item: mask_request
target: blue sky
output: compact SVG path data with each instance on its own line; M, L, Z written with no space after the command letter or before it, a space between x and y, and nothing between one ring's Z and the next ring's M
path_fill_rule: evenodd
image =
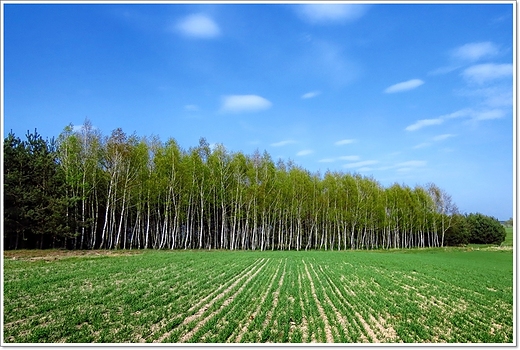
M396 182L413 186L433 182L450 194L462 213L479 212L505 220L513 215L513 4L417 3L413 4L337 3L329 4L97 4L4 4L4 103L3 116L4 138L11 129L20 137L35 129L45 137L58 136L67 124L81 125L86 117L106 136L120 126L128 135L174 137L184 149L197 145L201 136L211 144L221 143L230 151L266 151L275 159L289 159L313 172L331 170L362 173L388 186Z

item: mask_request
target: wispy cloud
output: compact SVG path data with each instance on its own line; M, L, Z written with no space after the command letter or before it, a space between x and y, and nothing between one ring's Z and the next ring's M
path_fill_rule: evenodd
M413 161L408 161L395 164L392 168L395 168L397 172L408 172L416 170L425 167L427 164L427 162L422 160L411 160Z
M389 87L384 90L385 93L394 93L411 90L416 88L424 84L424 81L423 81L419 79L412 79L407 81L406 81L395 84Z
M506 113L505 109L497 108L492 108L476 109L466 108L443 116L439 117L444 119L465 118L469 118L475 121L483 120L498 119L503 117Z
M413 147L415 149L417 149L427 147L431 145L431 143L429 142L425 142L420 144L419 144Z
M406 131L415 131L427 126L437 125L442 124L444 120L441 118L435 118L433 119L425 119L419 120L413 124L410 125L405 128Z
M332 158L327 158L321 159L317 162L326 163L328 163L337 161L341 160L346 161L355 161L360 159L360 156L356 155L350 155L348 156L343 156Z
M307 150L302 150L297 153L296 155L299 156L303 156L308 155L314 153L314 151L309 149L305 149Z
M506 110L499 108L492 108L478 109L466 108L436 118L430 119L425 119L419 120L413 124L410 125L405 128L406 131L415 131L428 126L437 125L444 123L444 121L452 119L464 118L468 118L474 121L490 120L494 119L498 119L503 117L507 114ZM435 137L439 139L433 141L436 141L450 137L456 135L446 134ZM427 145L422 144L414 147L415 148L419 148Z
M446 66L440 67L431 71L426 74L430 75L440 75L449 73L456 70L462 66L459 65L450 65Z
M342 156L338 157L339 160L354 161L359 160L360 158L359 156L355 155L351 155L349 156Z
M500 84L500 85L460 91L458 92L463 96L476 97L479 102L483 105L489 108L511 107L513 102L513 97L512 90L508 84Z
M314 39L304 47L304 51L294 60L288 68L294 74L305 77L309 80L315 80L318 84L323 85L331 84L335 86L343 86L356 80L362 74L363 70L361 65L349 57L344 47L335 42L318 39Z
M498 119L504 117L506 113L504 110L500 109L493 109L491 110L487 110L479 111L474 113L473 120L487 120Z
M296 5L295 9L302 19L312 24L332 24L343 23L357 20L365 15L369 8L369 6L361 4L305 4L301 5Z
M336 144L334 145L339 146L353 143L357 140L353 139L342 139L344 140L340 140L334 143Z
M206 15L202 14L192 14L179 21L175 27L176 29L184 35L189 37L200 38L214 38L220 35L221 32L219 27L214 20Z
M367 161L362 161L351 163L349 163L342 166L345 168L359 168L367 166L367 165L371 165L379 163L379 161L375 160L365 160Z
M314 91L306 93L301 96L302 99L308 99L313 98L321 94L321 92L319 91Z
M293 144L297 142L293 140L284 140L275 143L271 143L270 146L275 147L279 147L284 146L289 144Z
M439 142L455 136L457 136L453 134L443 134L435 136L431 140L434 142ZM432 145L434 143L430 142L423 142L413 147L413 149L418 149L428 147Z
M452 52L452 57L456 59L467 61L476 61L482 58L487 58L495 56L499 53L498 47L493 43L488 41L488 42L469 43L456 48Z
M489 63L483 64L474 65L466 69L462 73L462 75L467 81L481 85L485 83L499 79L512 77L513 69L512 64L498 64Z
M197 105L191 104L184 106L184 110L190 112L195 112L200 110L200 109Z
M444 115L438 118L445 119L450 119L461 118L469 116L473 113L472 109L468 108L463 109L459 110L458 110L452 113Z
M426 161L420 160L414 160L410 161L407 161L399 163L396 164L395 167L422 167L426 165L427 163Z
M257 95L231 95L223 97L222 105L220 111L226 113L255 112L268 109L273 105L269 100Z
M434 137L433 136L433 141L441 141L447 139L451 137L452 137L456 136L452 134L440 134L442 135L438 135Z

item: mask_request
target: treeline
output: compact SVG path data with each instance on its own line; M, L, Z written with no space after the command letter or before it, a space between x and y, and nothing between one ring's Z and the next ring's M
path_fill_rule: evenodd
M433 184L412 187L396 184L385 188L372 178L341 172L311 173L289 161L279 160L275 163L267 152L248 155L238 152L229 152L221 145L212 147L202 138L197 146L184 151L173 138L163 143L158 139L125 134L121 129L115 129L108 137L103 135L87 121L80 130L68 125L56 140L44 140L36 132L27 134L24 142L11 132L4 141L4 249L37 248L99 249L212 249L291 250L320 249L329 250L428 247L437 247L447 244L445 238L459 234L457 209L448 194Z

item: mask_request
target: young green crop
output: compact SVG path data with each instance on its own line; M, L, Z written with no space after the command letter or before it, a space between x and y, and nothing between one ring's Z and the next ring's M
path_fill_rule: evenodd
M203 251L145 251L138 254L113 256L103 254L39 259L28 257L4 258L4 343L102 343L177 342L247 343L332 342L340 343L391 342L423 343L460 342L513 343L513 250L450 248L413 250L328 252L316 251L299 252Z

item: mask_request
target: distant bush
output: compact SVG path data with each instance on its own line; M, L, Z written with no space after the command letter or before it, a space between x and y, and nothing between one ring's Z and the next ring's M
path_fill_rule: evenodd
M470 233L469 226L466 219L463 215L455 214L452 218L451 225L446 232L444 239L445 245L450 246L456 246L465 245L469 243L470 237Z
M466 216L466 220L469 230L469 243L482 244L501 244L505 240L506 232L504 226L500 223L498 219L478 213L474 214L473 213Z

